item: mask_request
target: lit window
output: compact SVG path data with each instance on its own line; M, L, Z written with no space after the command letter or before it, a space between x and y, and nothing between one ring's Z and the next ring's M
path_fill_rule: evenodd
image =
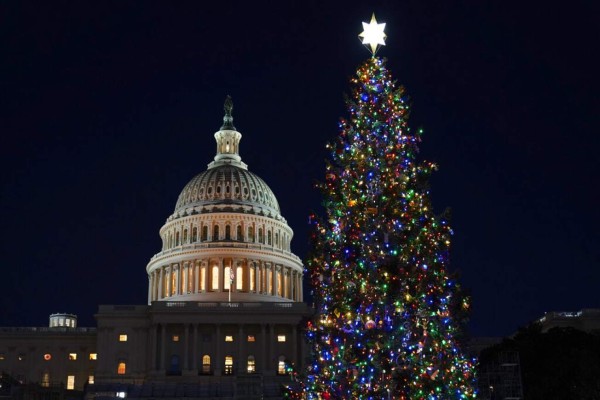
M89 360L97 360L97 353L90 353L89 356Z
M124 375L126 372L126 363L124 362L120 362L118 363L117 374L120 375Z
M253 355L249 355L251 356L248 356L247 365L247 372L250 373L254 373L256 372L256 368L255 359Z
M286 342L286 336L284 335L278 335L277 337L277 341L280 342Z
M94 384L95 382L94 375L89 375L88 380L88 384Z
M233 336L229 335L228 335L226 336L225 337L225 341L228 342L233 342Z
M120 334L119 337L119 341L122 342L126 342L128 339L127 334Z
M69 353L68 358L69 361L73 361L77 360L77 354L75 353Z
M45 354L44 354L43 358L46 362L47 361L51 360L52 357L51 354L47 353Z
M233 357L231 356L226 356L225 359L225 369L224 373L225 375L229 375L233 374Z
M255 336L253 335L248 335L247 337L247 341L250 342L255 342Z
M68 375L67 380L67 390L74 390L75 386L75 376L73 375Z
M50 375L47 371L42 374L41 386L44 387L49 387L50 385Z
M282 375L286 374L285 357L283 356L279 356L278 361L278 369L277 373L280 375Z
M179 335L173 335L172 337L172 341L175 342L179 342L180 338Z
M209 355L204 355L202 358L202 373L206 374L210 373L211 367L211 360Z
M23 361L25 359L25 355L23 354L19 354L17 357L18 361Z
M126 398L126 392L122 391L118 392L116 392L116 397L119 398Z

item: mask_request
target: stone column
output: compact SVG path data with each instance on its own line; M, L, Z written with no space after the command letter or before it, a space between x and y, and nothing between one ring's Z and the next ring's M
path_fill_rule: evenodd
M159 370L164 373L166 369L165 364L166 342L166 325L162 322L161 326L160 357L160 363Z
M193 362L192 371L196 371L197 373L198 367L198 324L194 322L193 327L193 343L192 348L193 354L192 358Z
M147 302L149 306L151 303L152 297L151 299L152 293L152 282L153 284L152 278L152 274L148 274L148 291Z
M247 371L244 367L244 360L245 358L243 352L244 335L243 334L243 324L240 323L238 330L238 371L235 373L238 375L247 373Z
M175 265L176 277L176 284L175 293L173 294L178 295L182 293L180 293L181 285L181 280L182 264L177 264Z
M159 270L158 292L157 299L158 300L163 298L164 296L163 289L164 281L163 283L164 275L164 268L162 265Z
M273 296L278 296L279 284L278 280L279 282L278 275L279 277L278 270L278 266L274 264L272 264L272 269L273 287Z
M183 324L184 328L184 361L183 370L186 371L190 369L189 366L189 324L185 323Z
M264 371L268 370L269 360L268 362L269 353L268 355L269 352L267 348L266 335L266 328L265 324L261 324L261 340L262 344L261 348L262 348L261 360L260 371Z
M298 347L299 349L298 343L297 326L294 324L291 325L292 335L292 345L293 350L292 359L291 361L293 362L295 367L298 368L297 362L298 358Z
M221 326L220 324L216 324L216 330L215 328L216 336L216 348L215 363L214 375L216 376L220 376L221 374L221 368L222 362L221 358L222 350L222 345L223 339L221 336Z
M194 260L194 269L193 276L194 280L193 287L193 291L194 293L198 293L200 291L199 287L199 283L200 275L199 277L200 269L199 264L197 260Z
M157 343L158 329L158 325L152 325L151 328L151 353L150 351L151 357L151 366L150 370L154 372L157 368Z

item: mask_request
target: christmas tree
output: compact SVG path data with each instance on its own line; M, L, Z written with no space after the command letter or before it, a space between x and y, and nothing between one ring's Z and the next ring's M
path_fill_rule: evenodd
M315 218L311 252L307 262L314 289L316 313L308 324L307 336L312 349L312 358L300 397L309 399L474 399L474 364L462 354L457 342L460 331L458 317L469 305L448 272L451 231L447 218L433 214L428 185L430 175L436 168L435 164L416 160L422 132L412 133L408 126L409 104L403 88L396 85L383 59L376 57L374 45L374 55L360 66L352 81L352 97L346 101L350 118L341 120L339 137L327 146L332 154L327 164L325 180L321 185L327 217L325 221ZM383 44L383 37L369 43Z

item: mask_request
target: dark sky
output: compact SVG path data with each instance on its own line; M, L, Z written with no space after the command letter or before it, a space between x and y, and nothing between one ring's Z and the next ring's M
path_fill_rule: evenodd
M324 177L325 143L337 136L337 118L346 115L343 98L356 67L370 55L356 37L374 10L380 22L387 22L388 45L380 51L398 81L406 86L413 103L411 127L425 129L420 155L441 165L432 182L432 196L437 213L449 206L453 212L452 268L473 297L472 335L506 335L547 311L600 308L599 197L599 15L590 2L510 2L393 0L384 2L326 1L164 2L1 2L0 7L0 228L0 326L45 326L50 312L78 313L81 325L92 325L98 304L144 304L147 297L146 263L161 247L158 231L173 210L180 190L214 158L214 132L221 126L224 95L233 96L235 125L243 135L240 154L251 170L263 178L277 195L283 214L295 232L292 248L302 258L307 251L309 211L320 209L321 198L312 183Z

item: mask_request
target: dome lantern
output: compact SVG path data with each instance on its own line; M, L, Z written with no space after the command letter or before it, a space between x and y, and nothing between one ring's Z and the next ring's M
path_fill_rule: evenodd
M208 166L209 169L223 165L233 165L247 170L247 165L241 161L241 157L239 155L239 143L242 137L241 133L237 131L233 124L233 119L232 115L233 103L230 96L228 95L225 100L224 107L225 114L223 118L223 124L220 129L214 134L217 144L217 153L213 161Z

